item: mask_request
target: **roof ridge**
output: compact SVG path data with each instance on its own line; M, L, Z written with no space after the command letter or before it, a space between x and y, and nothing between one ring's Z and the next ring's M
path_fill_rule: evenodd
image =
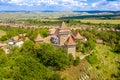
M43 39L39 33L36 38L33 40L38 41L43 41Z
M83 36L78 32L74 34L73 32L73 35L75 39L83 39Z
M63 28L67 28L67 27L64 21L63 21L60 27L60 28L65 29Z

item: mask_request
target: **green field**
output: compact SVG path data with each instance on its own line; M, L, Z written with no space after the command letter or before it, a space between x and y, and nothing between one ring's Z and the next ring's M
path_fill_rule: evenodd
M6 34L6 32L2 30L0 30L0 38Z
M120 20L80 20L81 22L88 23L95 23L96 24L103 23L116 24L120 24Z
M80 15L80 13L75 12L77 13L71 12L0 12L0 20L5 20L3 21L10 20L20 20L33 19L56 19L62 17L66 17L71 16Z
M0 12L0 20L4 21L9 20L7 21L12 20L19 20L34 19L56 19L61 20L76 19L103 19L107 20L111 19L115 20L113 19L120 19L120 15L118 11L118 13L112 13L106 12L108 13L102 13L102 12L99 14L96 13L96 14L91 13L87 12Z
M120 55L112 52L110 47L103 45L97 45L94 51L98 58L100 62L97 64L93 65L93 69L91 73L89 74L92 74L91 76L97 76L101 75L102 79L105 80L117 80L114 78L112 78L112 74L113 75L119 72L118 67L119 65L117 61L120 60ZM93 75L94 74L93 73L97 74L95 75Z

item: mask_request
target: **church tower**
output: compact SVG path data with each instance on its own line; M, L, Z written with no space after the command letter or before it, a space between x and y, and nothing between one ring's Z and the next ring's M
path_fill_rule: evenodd
M62 26L61 24L60 28L57 29L57 34L59 41L59 45L62 46L63 46L65 42L68 38L69 35L71 35L71 32L69 28L68 29L64 22L62 22Z
M72 54L75 59L76 47L76 43L73 37L73 36L70 35L67 40L66 39L65 45L67 52L67 54Z

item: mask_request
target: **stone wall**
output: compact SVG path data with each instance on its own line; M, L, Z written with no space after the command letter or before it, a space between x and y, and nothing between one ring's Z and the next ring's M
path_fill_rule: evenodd
M76 47L77 46L68 46L66 47L67 51L67 54L72 54L75 59Z

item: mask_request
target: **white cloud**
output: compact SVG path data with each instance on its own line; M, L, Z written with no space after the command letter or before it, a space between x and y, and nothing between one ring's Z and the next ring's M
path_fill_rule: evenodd
M120 0L113 0L115 1L107 0L101 0L96 2L95 2L91 4L91 8L93 9L100 10L120 10Z
M120 2L115 1L113 2L109 2L107 5L103 6L110 10L120 10Z
M5 0L0 0L0 2L3 2Z
M26 7L41 8L45 10L49 9L51 10L55 10L53 9L57 10L61 10L59 11L66 10L120 10L120 0L94 0L97 2L91 2L87 0L0 0L1 3L7 3L12 5L15 6L17 5L17 7L25 6Z
M102 4L108 2L105 0L102 0L92 3L91 7L96 7L101 5Z
M32 5L39 5L44 4L48 6L50 5L54 5L65 6L74 7L72 6L82 7L87 5L86 1L88 0L12 0L10 1L9 2L9 3L17 5L29 5L27 6Z

